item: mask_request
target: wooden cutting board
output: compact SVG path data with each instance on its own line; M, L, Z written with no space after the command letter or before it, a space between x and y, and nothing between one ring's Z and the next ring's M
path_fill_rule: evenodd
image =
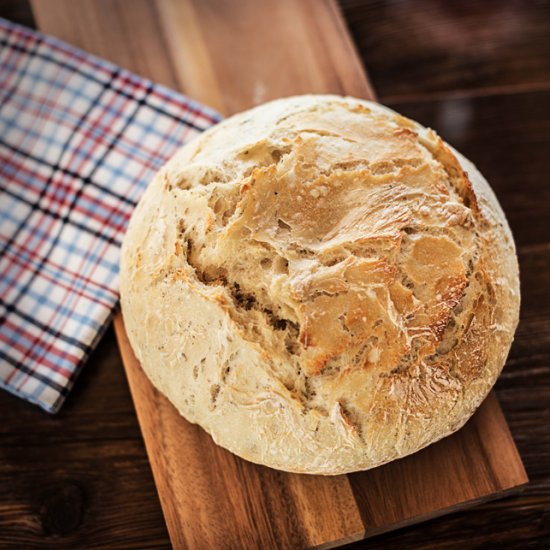
M332 547L394 529L507 494L528 482L526 474L496 397L492 393L470 422L461 431L414 455L373 470L345 476L327 477L290 474L251 464L216 446L205 432L185 421L162 395L148 382L129 346L121 316L116 315L115 327L132 394L174 548ZM33 8L39 28L116 63L179 90L210 105L227 115L273 98L309 92L346 94L374 99L373 92L334 0L94 0L33 0Z

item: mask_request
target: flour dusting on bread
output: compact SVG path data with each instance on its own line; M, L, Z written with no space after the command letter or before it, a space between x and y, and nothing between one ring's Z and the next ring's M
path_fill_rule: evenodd
M187 419L201 425L219 444L252 461L294 472L335 474L370 468L416 451L460 428L484 399L504 365L518 320L519 300L518 270L513 240L503 213L488 185L476 168L431 131L375 103L336 96L301 96L274 101L228 119L183 148L156 176L136 209L124 242L121 278L123 314L130 341L146 373Z

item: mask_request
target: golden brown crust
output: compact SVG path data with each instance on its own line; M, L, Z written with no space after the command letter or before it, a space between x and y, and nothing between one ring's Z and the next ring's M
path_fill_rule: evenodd
M130 340L147 374L189 420L199 423L222 445L250 460L291 471L333 474L369 468L418 450L458 429L481 403L502 369L517 324L519 304L518 273L513 241L497 200L475 167L448 146L433 132L374 103L333 96L303 96L280 100L230 118L179 152L154 180L136 210L124 243L121 284L123 309Z

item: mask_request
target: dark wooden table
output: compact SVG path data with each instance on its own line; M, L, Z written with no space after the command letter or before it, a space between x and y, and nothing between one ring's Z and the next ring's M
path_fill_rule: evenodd
M393 1L341 0L344 14L381 102L433 128L475 162L493 186L507 214L516 239L522 276L522 310L520 327L505 370L495 387L532 482L522 494L356 544L356 548L474 548L500 544L502 548L550 548L550 181L550 1ZM108 331L84 370L61 412L55 417L0 391L0 548L50 547L55 548L169 548L169 540L112 329ZM33 27L33 17L26 0L0 0L0 16Z

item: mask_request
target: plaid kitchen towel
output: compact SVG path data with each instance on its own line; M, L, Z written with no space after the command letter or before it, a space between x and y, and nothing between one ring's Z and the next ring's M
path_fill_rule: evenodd
M216 113L189 99L59 41L0 19L0 386L52 412L58 410L71 387L79 370L106 328L118 299L118 268L121 240L132 210L156 170L183 144L219 120Z

